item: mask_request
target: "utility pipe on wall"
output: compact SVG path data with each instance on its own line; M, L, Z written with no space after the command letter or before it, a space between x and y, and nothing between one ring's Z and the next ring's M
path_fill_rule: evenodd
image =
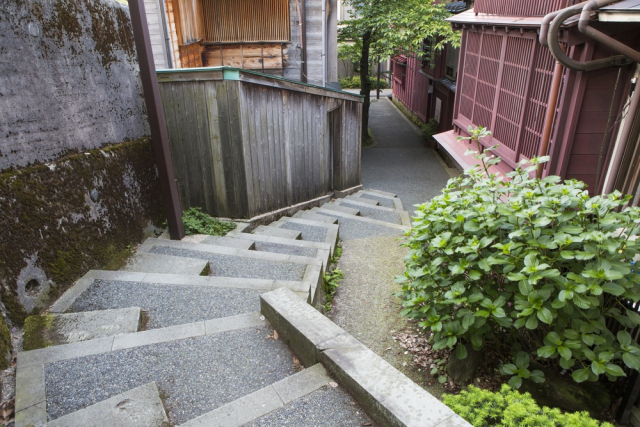
M168 68L174 68L173 63L173 58L171 42L168 25L168 20L167 16L165 0L158 0L161 5L162 22L164 39L165 39L166 56Z
M327 66L326 62L327 50L326 43L327 45L327 23L326 8L326 4L327 0L322 0L322 86L324 87L326 86Z

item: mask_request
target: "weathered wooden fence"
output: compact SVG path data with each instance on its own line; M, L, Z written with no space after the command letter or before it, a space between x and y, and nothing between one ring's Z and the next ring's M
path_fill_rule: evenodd
M215 216L238 218L249 218L330 194L335 190L344 190L360 184L361 96L304 84L234 68L201 68L157 71L166 118L173 161L184 208L196 206Z

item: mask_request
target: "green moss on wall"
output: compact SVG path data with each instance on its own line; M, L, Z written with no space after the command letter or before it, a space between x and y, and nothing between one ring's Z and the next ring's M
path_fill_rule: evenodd
M3 231L3 243L0 247L0 295L12 322L21 325L27 314L18 299L18 277L30 258L36 257L36 264L54 284L49 293L49 299L59 296L66 288L90 269L102 268L115 258L121 258L122 251L141 240L145 227L150 223L160 227L164 218L162 204L151 142L146 138L116 145L108 148L70 156L58 162L52 167L39 165L18 170L3 171L0 175L0 227ZM39 301L43 306L47 301Z
M11 339L10 334L5 318L0 314L0 370L7 369L9 364L7 355L8 355L11 349Z
M46 331L50 329L54 320L54 316L50 315L33 315L35 316L30 316L26 319L24 324L23 345L23 350L28 351L43 348L50 346L54 343L46 338Z

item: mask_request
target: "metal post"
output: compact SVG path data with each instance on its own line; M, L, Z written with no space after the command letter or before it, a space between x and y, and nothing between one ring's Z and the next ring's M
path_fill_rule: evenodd
M158 170L162 195L171 239L176 240L182 239L185 235L179 194L174 174L168 141L165 118L160 96L147 23L143 0L129 0L130 13L141 77L155 157Z

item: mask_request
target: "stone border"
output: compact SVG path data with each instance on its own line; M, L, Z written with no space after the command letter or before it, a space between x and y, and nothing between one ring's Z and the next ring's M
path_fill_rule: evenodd
M410 227L403 225L396 224L378 220L373 219L365 217L347 214L339 211L327 209L319 208L314 208L310 211L315 212L323 212L329 215L340 217L347 219L352 219L377 225L385 226L391 228L393 228L404 231L409 231Z
M306 367L321 362L327 369L367 412L372 419L380 426L406 427L467 427L471 425L456 414L449 408L400 372L319 312L300 301L287 289L281 288L261 295L261 311Z
M16 427L26 427L32 424L37 426L47 423L45 381L44 369L45 365L59 361L82 357L189 338L201 337L250 327L267 325L263 317L257 312L252 313L168 327L63 345L19 353L17 357L15 410L16 414L15 422Z
M347 196L355 193L363 189L363 187L361 184L344 190L338 190L334 191L334 197L337 198L343 198Z
M178 427L239 427L273 411L328 384L332 380L320 363L313 366L270 385L213 410L189 421Z
M392 208L388 208L383 206L379 206L371 205L367 203L360 202L351 198L346 198L344 199L337 200L333 202L339 205L346 204L351 204L356 206L360 206L384 212L389 212L398 214L400 218L402 225L410 227L411 225L411 221L408 212L403 210L399 210ZM362 199L365 200L374 200L372 199Z
M319 197L311 200L287 207L256 216L248 220L249 226L249 231L253 228L259 225L267 225L283 217L292 215L301 210L309 209L313 207L319 206L331 200L332 194L327 194L329 195Z

